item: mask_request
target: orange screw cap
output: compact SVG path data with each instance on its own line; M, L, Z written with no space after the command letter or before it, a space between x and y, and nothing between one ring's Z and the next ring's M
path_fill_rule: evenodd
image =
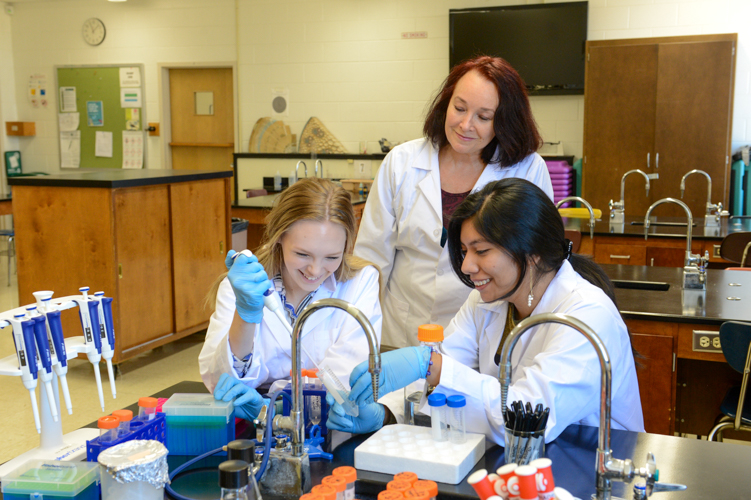
M345 491L347 486L347 480L340 476L336 476L332 475L333 476L327 476L322 479L322 484L329 486L335 489L337 493Z
M138 401L138 407L152 408L156 408L158 405L158 399L153 397L141 397Z
M133 417L133 414L131 410L122 409L120 410L116 410L112 412L112 415L118 417L121 422L124 422L131 421Z
M351 483L357 481L357 473L355 468L350 466L342 466L334 469L332 472L333 475L343 477L347 483Z
M97 422L99 429L113 429L118 427L120 423L120 419L118 417L111 415L107 415L109 416L104 416L99 418Z
M426 324L418 326L418 341L425 342L442 342L444 339L443 327L439 325L431 324Z
M415 472L406 471L397 474L394 476L394 480L402 481L406 481L411 485L419 479Z

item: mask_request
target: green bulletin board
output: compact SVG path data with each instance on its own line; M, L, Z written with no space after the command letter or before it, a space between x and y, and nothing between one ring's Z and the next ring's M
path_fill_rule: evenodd
M80 168L122 168L123 156L122 131L126 130L126 108L121 107L120 94L120 67L138 67L140 71L140 84L142 104L140 111L140 122L139 131L143 131L145 122L144 109L145 105L143 84L144 70L143 65L130 64L119 66L57 67L57 99L60 100L60 87L76 87L76 106L79 114L80 146ZM105 131L112 132L112 157L95 157L96 131ZM92 127L88 125L87 101L102 101L103 126ZM146 149L144 140L144 154L143 163L145 169L146 161ZM56 111L60 112L60 102Z

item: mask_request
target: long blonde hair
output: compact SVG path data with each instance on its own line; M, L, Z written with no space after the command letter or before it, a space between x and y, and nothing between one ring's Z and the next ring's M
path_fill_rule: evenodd
M322 222L331 222L344 227L346 238L343 258L339 268L333 273L338 282L348 281L366 266L378 267L364 259L352 255L356 235L354 210L351 201L351 194L341 187L326 179L314 178L306 178L300 180L284 191L278 196L271 211L265 219L266 224L264 233L260 246L253 251L270 278L281 273L284 264L281 240L286 231L296 222L300 220ZM207 296L207 305L214 308L219 285L227 274L225 271L213 284Z

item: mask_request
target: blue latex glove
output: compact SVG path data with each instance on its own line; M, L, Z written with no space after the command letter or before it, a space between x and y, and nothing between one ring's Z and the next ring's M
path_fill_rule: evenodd
M241 418L248 420L255 420L264 404L269 404L269 399L264 398L253 388L246 385L241 381L226 373L221 375L214 392L215 399L227 402L234 400L235 416Z
M229 270L228 277L236 297L236 308L241 318L248 323L260 323L263 316L264 294L272 285L263 267L254 255L249 257L241 253L234 259L235 251L230 250L225 260L225 264Z
M326 424L327 428L355 434L374 432L382 427L385 416L385 410L382 404L376 403L369 403L359 407L359 417L354 417L347 415L341 405L336 402L331 394L326 394L326 401L330 408Z
M418 346L399 349L381 354L381 370L379 380L379 397L404 387L426 376L430 364L431 349L427 346ZM355 366L350 376L350 385L352 389L349 396L350 400L354 401L361 407L364 403L373 403L373 396L371 375L368 371L368 361Z

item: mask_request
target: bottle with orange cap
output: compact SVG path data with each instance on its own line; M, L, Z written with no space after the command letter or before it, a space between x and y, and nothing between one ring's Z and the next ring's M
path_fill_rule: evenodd
M123 409L112 411L112 415L118 417L120 421L118 432L118 436L120 437L130 433L130 423L133 418L133 414L131 410Z
M156 416L156 411L158 404L158 399L153 397L141 397L138 401L139 411L138 416L138 420L145 421L153 420Z
M430 348L432 352L437 352L444 354L442 343L444 339L443 326L434 324L423 324L418 327L418 333L417 337L421 346L426 346ZM404 387L404 397L405 421L410 424L414 424L414 404L422 399L422 391L415 391L413 386ZM430 374L430 366L427 373ZM414 391L409 392L410 388Z
M355 483L357 479L357 473L355 468L350 466L341 466L336 468L332 472L332 476L342 477L346 482L346 487L344 495L345 500L354 500L355 496Z
M118 428L120 423L120 419L117 416L109 415L98 418L97 425L100 431L99 439L100 443L114 441L118 436Z

